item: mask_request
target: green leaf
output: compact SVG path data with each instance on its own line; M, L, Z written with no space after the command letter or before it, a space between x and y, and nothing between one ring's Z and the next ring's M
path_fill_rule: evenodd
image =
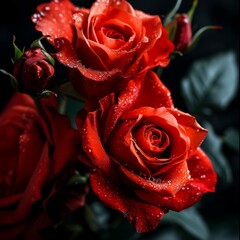
M230 128L229 128L225 131L223 139L223 143L225 144L232 149L237 152L239 152L239 130L232 127Z
M236 57L234 52L230 51L215 55L209 58L207 58L194 62L190 69L184 77L181 84L181 91L189 111L195 115L202 114L211 114L215 110L224 110L235 96L237 92L238 86L238 70L236 62Z
M214 168L217 173L217 175L227 182L229 184L232 180L232 171L230 165L223 152L222 151L222 144L223 142L221 138L215 133L213 128L211 124L210 123L205 121L201 124L207 129L208 129L208 134L206 138L201 147L204 150L211 160Z
M166 214L165 214L162 221L166 221L168 223L174 223L179 225L180 226L190 234L200 240L204 240L208 239L209 235L209 231L207 226L203 218L202 217L195 208L196 207L192 207L179 212L170 211Z

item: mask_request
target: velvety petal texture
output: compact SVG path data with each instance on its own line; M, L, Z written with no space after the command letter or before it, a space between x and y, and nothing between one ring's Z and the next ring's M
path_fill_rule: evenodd
M52 197L58 191L59 187L70 174L70 167L74 166L76 162L76 154L77 146L80 140L77 131L71 127L69 119L65 116L61 115L57 112L58 106L56 98L53 95L48 98L41 100L42 114L39 113L32 98L28 95L16 93L0 115L0 136L1 134L0 144L0 239L18 239L25 234L31 223L31 221L35 221L44 212L45 218L43 226L50 222L48 213L46 211L46 201ZM53 191L51 188L56 181L61 182ZM79 198L79 204L73 204L77 208L84 202ZM39 209L33 206L39 204ZM32 239L30 236L23 239ZM85 193L80 193L83 198ZM35 230L37 234L38 228Z
M138 76L128 82L119 95L111 94L106 96L99 101L98 107L85 109L80 112L77 117L77 125L82 137L82 144L84 152L79 155L79 160L87 164L91 170L90 179L92 189L102 202L111 208L119 210L135 227L138 232L147 232L156 228L163 215L170 210L180 211L197 203L205 192L214 192L216 181L216 174L209 159L199 147L207 134L207 130L201 127L193 116L174 108L169 90L164 85L154 72L149 71L139 79Z
M58 53L57 56L60 62L69 68L71 75L72 82L76 90L87 99L94 97L99 99L112 92L119 92L125 82L131 79L137 74L158 66L164 67L168 65L171 53L174 49L172 42L168 39L168 35L162 24L161 18L157 15L151 15L135 9L125 0L98 0L88 9L75 7L69 0L62 0L56 1L52 0L50 3L46 3L38 5L37 12L31 17L36 29L42 33L56 49ZM75 56L74 62L68 58L71 55ZM63 41L65 45L63 48Z

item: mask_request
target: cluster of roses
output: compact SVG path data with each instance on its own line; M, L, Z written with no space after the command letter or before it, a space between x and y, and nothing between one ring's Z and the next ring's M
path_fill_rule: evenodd
M42 47L33 47L22 54L16 61L14 71L15 84L18 90L0 115L0 151L1 157L0 166L0 238L6 240L21 236L25 239L40 239L39 230L60 219L84 205L86 195L90 188L107 207L120 211L133 224L138 232L147 232L156 228L164 214L171 210L178 211L190 207L201 199L204 193L214 191L216 180L216 174L208 157L199 147L206 136L207 130L201 127L194 117L175 108L169 91L154 71L156 67L166 67L170 60L170 55L175 47L161 21L160 17L149 15L141 11L135 10L126 0L97 0L90 9L80 8L74 5L68 0L54 0L49 3L40 4L37 8L37 13L32 16L32 20L36 27L55 49L56 53L48 54ZM79 111L76 117L76 128L72 127L67 115L59 111L58 95L50 93L48 97L40 98L38 94L47 89L53 90L58 84L52 59L67 67L72 90L84 99L84 108L79 107ZM67 183L76 172L80 173L82 164L89 170L89 183L75 186Z

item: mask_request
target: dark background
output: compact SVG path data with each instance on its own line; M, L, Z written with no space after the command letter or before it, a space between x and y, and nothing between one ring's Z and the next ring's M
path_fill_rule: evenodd
M207 25L219 25L223 27L221 30L208 30L202 37L196 48L191 52L173 61L163 73L162 79L172 92L172 96L176 106L182 110L186 110L184 103L180 95L180 81L191 65L194 60L204 58L228 50L232 50L236 53L239 64L239 0L200 0L193 19L193 31ZM237 239L239 228L239 155L227 150L226 153L232 169L234 178L232 184L226 184L220 181L217 186L217 190L215 194L208 198L208 202L201 211L204 217L208 222L211 227L211 231L215 232L213 239L233 240ZM21 49L25 46L28 47L32 41L40 37L40 33L34 30L34 26L29 17L36 11L36 6L43 1L37 0L6 0L0 8L0 69L4 69L10 73L12 69L11 57L13 56L13 49L12 45L13 35L16 35L16 43ZM221 112L217 112L211 119L214 125L216 131L220 134L229 126L233 126L239 128L239 94L237 94L227 109ZM175 0L131 0L130 2L135 9L142 10L147 13L154 14L165 15L175 3ZM14 91L10 83L9 78L0 73L0 109L4 106L11 95ZM189 10L192 1L184 0L179 11L184 12ZM72 2L79 6L90 7L93 1L80 0Z

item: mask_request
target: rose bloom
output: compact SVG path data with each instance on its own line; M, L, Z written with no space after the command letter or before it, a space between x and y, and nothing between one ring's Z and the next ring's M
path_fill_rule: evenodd
M0 239L5 240L14 240L18 239L35 240L41 239L38 230L50 225L57 217L67 213L68 206L73 210L84 204L85 190L79 188L78 193L73 194L73 189L69 188L65 190L70 194L72 199L66 197L62 198L57 197L62 190L64 185L72 174L75 165L77 144L79 140L79 136L77 130L71 128L69 120L66 116L61 115L57 113L56 99L52 96L47 99L42 99L42 109L45 117L40 116L34 105L32 98L25 94L16 93L2 112L0 116L0 202ZM57 204L63 209L58 209L59 213L53 216L47 213L47 209L52 209L56 206L54 199L58 200Z
M78 158L91 168L90 181L93 191L106 206L121 211L128 220L133 223L138 232L146 232L155 229L164 214L170 210L179 211L189 207L198 202L206 192L215 192L216 174L208 157L199 146L207 135L207 130L201 127L193 116L174 108L169 91L161 82L154 72L148 71L143 82L137 78L130 81L119 96L112 94L106 96L99 101L99 108L94 111L87 109L80 111L77 118L77 124L82 137L82 144L84 151Z
M169 56L175 47L168 38L167 33L162 24L160 17L156 15L150 15L135 9L125 0L99 0L94 3L90 9L80 8L76 7L68 0L59 0L41 4L37 8L38 12L32 16L32 20L35 24L36 29L42 33L58 51L57 57L60 62L70 68L70 75L74 86L79 93L86 98L103 96L114 91L118 91L125 82L137 74L154 67L159 66L164 67L168 65L169 61Z
M18 85L18 90L23 93L26 93L30 95L35 96L41 93L45 90L49 89L52 84L52 80L55 70L48 59L44 54L40 48L32 48L25 51L23 55L17 61L14 66L13 74L17 81Z

